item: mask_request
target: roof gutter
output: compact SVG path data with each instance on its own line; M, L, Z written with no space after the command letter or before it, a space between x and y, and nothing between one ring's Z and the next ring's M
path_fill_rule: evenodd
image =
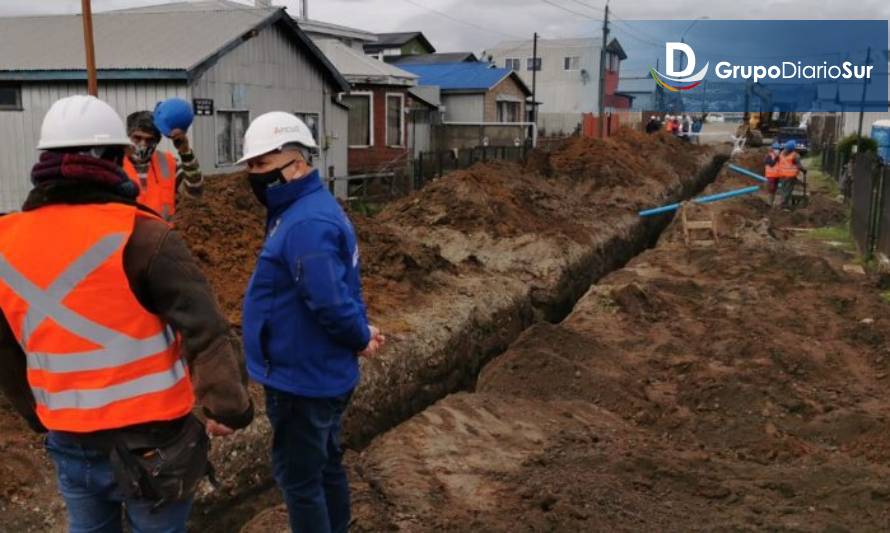
M186 82L190 79L188 71L181 69L102 69L97 72L98 80L120 80L124 81L145 80L181 80ZM14 70L0 71L0 81L87 81L87 70L60 70Z

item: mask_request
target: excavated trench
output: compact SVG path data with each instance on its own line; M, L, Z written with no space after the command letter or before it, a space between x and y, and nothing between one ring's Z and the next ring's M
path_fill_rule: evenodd
M529 327L541 321L559 322L569 314L576 303L598 279L623 266L634 257L654 245L671 220L669 215L647 219L631 216L620 217L582 253L576 255L547 283L532 286L508 287L509 297L490 306L487 312L481 314L475 309L467 314L461 328L443 333L437 338L402 342L386 360L369 362L363 366L363 381L344 420L344 444L349 449L359 451L366 447L374 437L400 424L451 393L474 389L478 374L485 365L500 354ZM270 475L267 457L268 424L262 415L248 432L252 437L235 441L223 441L214 453L217 464L248 457L240 469L222 483L221 489L198 498L191 526L194 531L237 531L259 511L281 501ZM665 203L687 199L696 195L715 179L728 157L725 153L711 154L701 160L701 167L695 176L667 187L660 199Z

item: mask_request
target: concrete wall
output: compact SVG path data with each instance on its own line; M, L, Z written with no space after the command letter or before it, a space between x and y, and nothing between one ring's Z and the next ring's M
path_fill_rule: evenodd
M559 136L570 135L578 131L582 120L582 113L564 113L542 112L538 114L538 126L540 131L543 136Z
M476 94L442 94L442 104L445 108L445 116L444 120L447 122L479 122L484 120L485 112L485 101L484 94L480 93Z
M483 146L486 139L489 147L502 146L514 147L517 140L521 143L527 140L529 133L529 128L512 125L446 125L436 125L432 127L432 143L434 151L468 148L474 148Z
M574 45L551 45L545 40L539 41L538 55L542 60L542 69L536 73L536 98L541 104L538 109L539 113L577 113L598 111L599 73L599 47L594 39L584 40L579 38ZM493 49L485 51L492 55L498 67L504 67L506 58L519 58L521 62L521 69L516 71L531 90L533 73L527 69L527 59L533 57L531 40L526 45L505 49ZM564 71L564 57L578 56L580 61L579 70ZM581 69L588 74L582 77Z
M85 82L22 82L22 109L14 111L0 111L0 212L18 210L31 187L30 171L39 156L36 149L43 119L50 106L60 98L77 94L86 94L87 88ZM188 88L184 82L121 82L99 81L99 97L110 104L124 118L131 112L153 108L158 101L172 97L190 98ZM160 149L173 150L172 145L165 139ZM196 150L200 160L205 154Z
M332 110L329 102L335 90L313 58L301 47L293 43L277 25L265 29L224 56L210 69L198 78L192 85L192 98L212 98L216 110L247 109L251 120L268 111L281 111L319 114L320 154L315 163L325 177L332 166L336 175L347 175L348 165L345 151L346 133L343 122L327 115ZM217 116L196 117L193 129L198 154L206 173L231 171L231 165L218 164L217 137L219 126Z

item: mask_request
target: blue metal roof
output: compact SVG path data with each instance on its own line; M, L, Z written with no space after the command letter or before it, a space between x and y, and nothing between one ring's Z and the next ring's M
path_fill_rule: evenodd
M490 64L483 62L458 62L454 63L432 64L399 64L399 68L415 74L419 76L418 85L438 85L443 92L452 91L476 91L483 92L492 88L505 78L513 74L512 70L504 68L493 68ZM514 77L528 94L528 89L519 77Z

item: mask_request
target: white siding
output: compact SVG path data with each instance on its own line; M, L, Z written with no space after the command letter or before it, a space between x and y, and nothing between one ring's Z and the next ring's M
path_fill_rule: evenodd
M61 83L37 82L27 82L22 85L22 111L0 111L0 212L17 210L31 188L29 172L39 156L36 148L40 133L40 127L46 112L56 100L70 95L86 93L86 82ZM188 99L188 89L184 83L170 82L99 82L99 97L107 102L125 119L127 114L139 110L152 109L159 100L175 96ZM172 145L166 140L161 149L172 149Z
M600 47L593 39L588 41L577 39L575 44L567 45L550 44L545 40L539 41L538 54L542 61L542 69L536 73L536 100L542 103L538 108L539 113L598 113L598 108ZM527 69L528 61L533 55L532 44L530 40L527 45L508 48L487 50L498 67L504 67L506 58L520 58L520 68L517 72L531 90L533 73ZM564 71L564 58L579 56L579 70ZM588 74L582 77L582 69Z
M865 112L863 115L862 136L871 136L871 128L874 121L881 120L890 120L890 112ZM843 124L842 137L855 134L858 130L859 118L859 112L846 112L841 114L843 115Z
M320 113L321 154L314 164L325 177L332 165L337 176L347 175L346 134L346 122L329 115L333 106L329 104L333 90L325 74L304 49L292 43L276 25L261 31L258 35L221 57L218 62L192 83L192 97L213 99L216 110L234 109L233 92L243 91L244 102L251 120L268 111ZM217 167L216 116L197 117L193 128L200 152L201 161L206 173L229 171L231 167Z
M445 107L445 122L479 122L484 121L484 94L442 94L442 103Z

